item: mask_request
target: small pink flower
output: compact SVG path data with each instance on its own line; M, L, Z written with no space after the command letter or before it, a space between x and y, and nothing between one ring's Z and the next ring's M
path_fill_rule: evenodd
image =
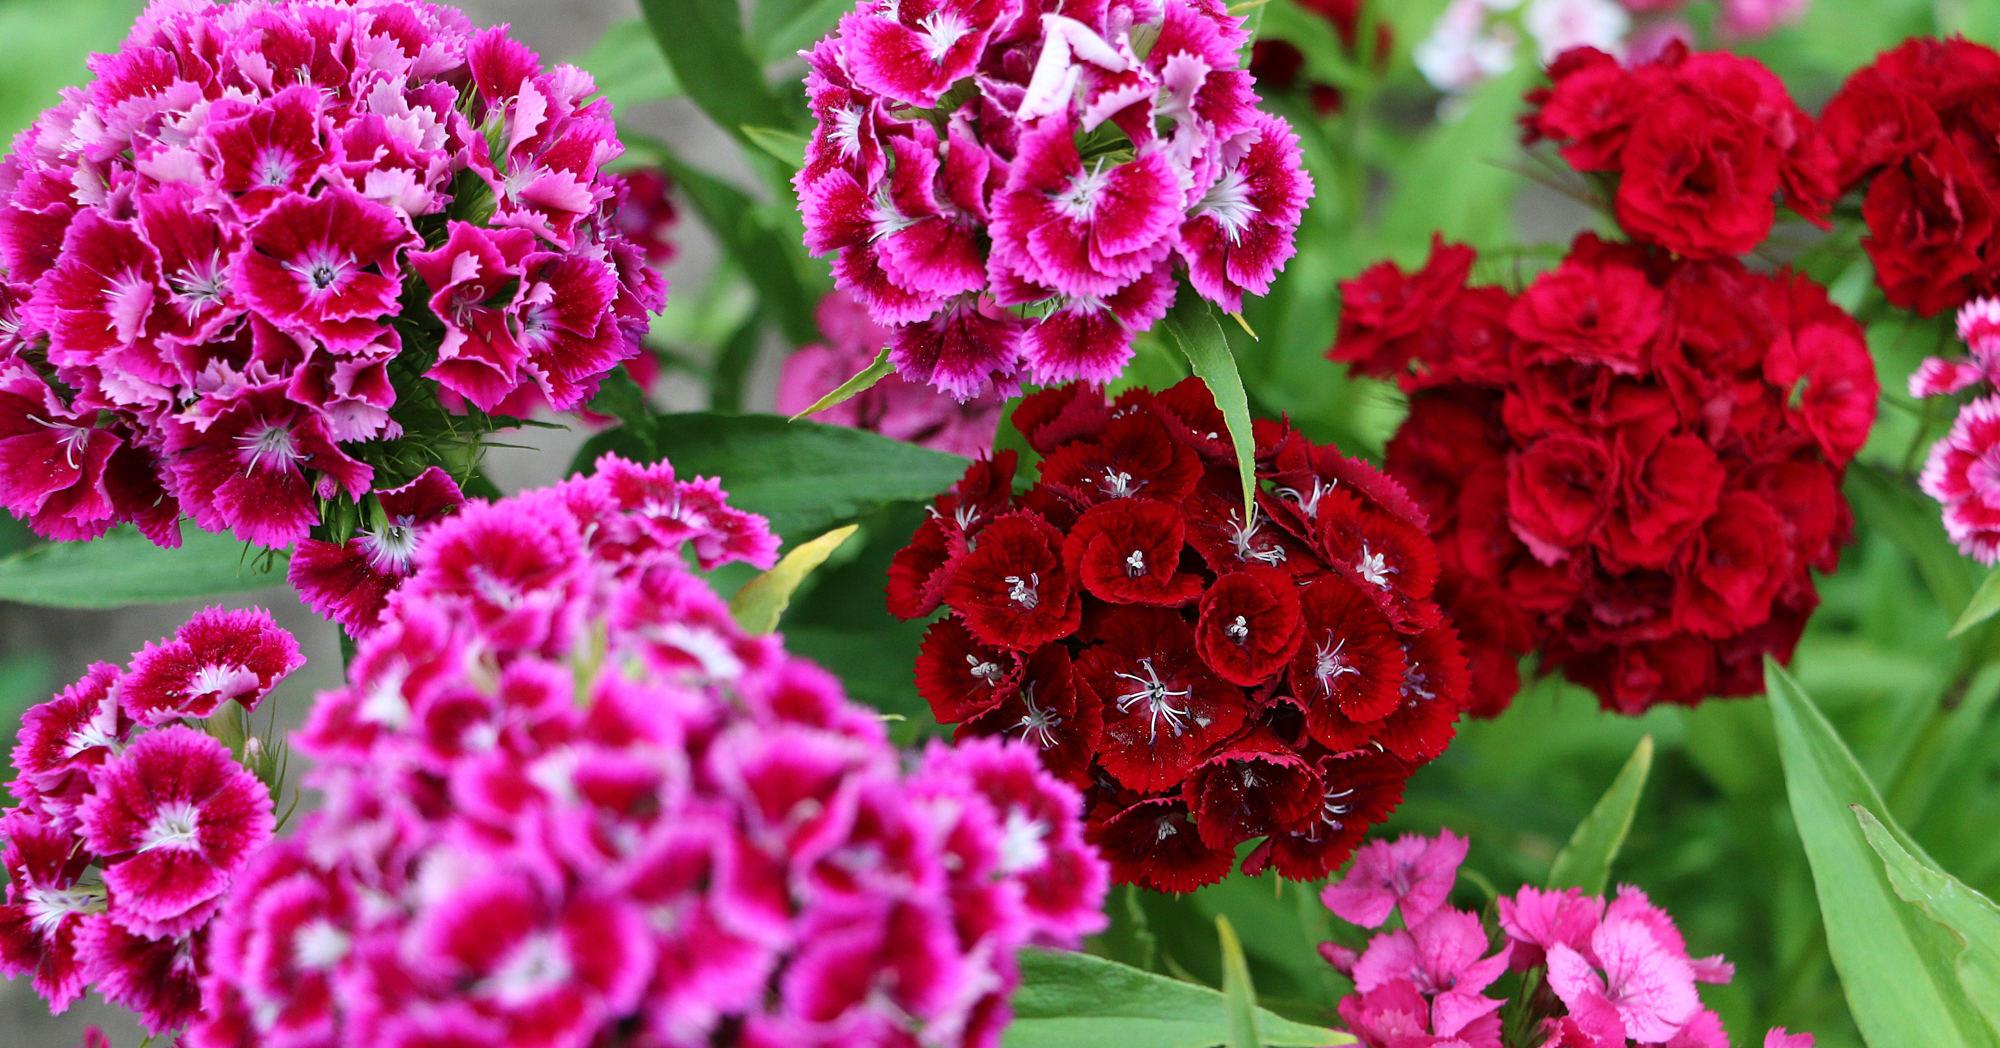
M1394 841L1374 840L1361 847L1343 880L1324 889L1321 902L1344 920L1365 927L1380 927L1392 909L1401 908L1405 927L1413 927L1446 902L1469 847L1469 841L1444 829L1435 840L1409 833Z
M19 807L0 818L0 837L6 840L4 860L8 882L4 899L0 899L0 974L11 978L31 974L35 991L44 998L53 1013L59 1014L84 993L91 976L83 959L79 957L75 937L92 914L101 912L104 902L103 886L79 882L92 856L76 848L74 834Z
M408 484L375 493L383 508L383 524L377 529L366 529L341 545L312 539L300 539L288 566L287 580L314 611L346 627L355 636L372 626L394 589L415 570L415 554L427 526L456 512L465 500L458 487L443 470L432 466Z
M210 531L232 529L246 541L281 549L305 537L320 515L314 498L330 498L343 491L354 497L366 494L374 469L348 456L335 443L324 417L288 397L283 389L268 386L249 389L204 426L175 420L168 431L167 445L182 502L197 524Z
M411 268L432 288L431 309L445 323L445 333L429 376L486 410L492 410L521 384L520 368L526 356L506 310L515 295L501 295L521 280L525 258L535 249L535 237L526 230L510 229L487 230L462 222L451 222L447 242L432 251L410 253Z
M1721 13L1717 25L1717 34L1724 39L1740 40L1766 36L1784 24L1799 19L1808 6L1811 0L1720 0Z
M1013 18L1018 5L1010 0L947 0L909 4L871 2L844 17L842 31L850 40L849 62L856 80L870 89L913 107L932 108L949 87L972 72L989 35Z
M1446 907L1434 911L1406 930L1397 930L1376 936L1355 965L1353 975L1357 991L1364 994L1398 980L1407 980L1432 1002L1432 1032L1438 1036L1452 1036L1475 1020L1496 1011L1502 1002L1479 993L1507 970L1505 953L1484 957L1488 944L1478 916Z
M1580 951L1588 948L1590 937L1604 916L1605 903L1601 897L1584 895L1578 888L1546 891L1525 885L1512 897L1501 897L1498 901L1499 923L1511 940L1510 966L1520 971L1543 964L1547 948L1559 943Z
M294 638L263 609L226 610L218 607L206 609L179 627L173 640L148 645L135 657L129 672L119 684L119 705L140 724L153 725L184 717L208 717L222 703L233 699L246 710L253 710L278 682L306 663Z
M1296 135L1282 119L1259 113L1250 119L1252 141L1242 149L1243 154L1197 199L1180 231L1179 256L1187 262L1190 282L1199 293L1232 313L1241 309L1242 293L1265 294L1278 271L1295 252L1294 235L1314 188L1310 177L1303 169Z
M186 727L172 726L139 736L123 754L106 763L94 777L96 792L81 806L82 837L94 852L107 858L103 881L112 893L112 919L146 936L181 935L200 925L212 914L236 869L271 835L274 823L270 793L213 738Z
M90 666L84 677L47 702L32 707L23 715L18 741L11 758L20 779L14 786L15 795L24 801L35 795L61 793L66 781L76 776L88 780L88 772L120 752L132 732L133 721L118 702L113 689L121 673L115 665L100 662Z
M118 435L97 425L97 411L68 408L25 361L0 361L0 505L25 518L36 533L59 540L88 540L106 533L116 521L116 508L107 479L111 458L125 443Z
M277 201L247 230L248 248L239 258L234 278L246 302L275 324L297 336L322 340L332 351L345 352L367 346L381 336L382 319L399 313L397 252L414 236L395 212L345 188L330 186L315 197L289 195Z
M1108 296L1152 268L1172 250L1180 213L1180 188L1164 150L1143 148L1133 160L1112 166L1101 160L1082 161L1074 141L1075 129L1065 120L1051 120L1025 135L1004 187L993 199L993 266L1021 280L1072 296Z
M233 106L224 111L242 114L215 120L207 128L209 145L217 159L214 169L215 188L234 195L238 214L254 216L286 194L308 193L321 176L328 154L319 134L323 93L313 85L299 84L288 87L253 107Z
M1987 396L1964 406L1948 434L1933 446L1918 484L1928 494L1943 504L1945 529L1962 553L1989 565L2000 558L2000 396Z
M205 937L200 933L152 938L132 932L113 921L99 918L87 922L78 933L78 951L87 956L95 987L105 1000L134 1012L145 1029L155 1035L186 1026L202 1016L200 984Z
M1660 942L1646 922L1629 916L1608 916L1592 934L1588 955L1558 942L1548 948L1547 967L1549 984L1573 1014L1587 1001L1609 1003L1616 1011L1627 1035L1643 1043L1666 1042L1701 1009L1695 987L1695 974L1684 953Z
M131 222L112 219L93 209L78 215L65 232L61 260L40 279L27 311L50 332L49 359L54 365L97 368L107 375L106 398L117 404L155 405L165 400L180 376L151 337L158 290L161 285L160 258Z
M1790 1033L1782 1027L1769 1030L1763 1043L1763 1048L1814 1048L1814 1035L1809 1032Z

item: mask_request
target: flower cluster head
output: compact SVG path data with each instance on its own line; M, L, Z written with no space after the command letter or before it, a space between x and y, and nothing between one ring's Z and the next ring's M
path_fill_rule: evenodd
M1178 267L1199 296L1236 311L1244 293L1262 294L1294 250L1293 236L1312 190L1294 134L1283 119L1259 111L1250 73L1237 67L1247 33L1220 0L1109 0L1062 11L1026 0L949 0L920 4L863 0L834 33L808 52L807 94L817 123L796 183L810 251L834 254L834 280L890 332L891 357L902 376L967 400L993 388L1010 395L1024 375L1042 384L1116 378L1132 354L1132 337L1165 315L1175 298Z
M1388 447L1386 466L1428 513L1441 558L1440 596L1470 650L1479 713L1499 713L1518 689L1518 656L1538 649L1542 667L1593 689L1606 708L1634 714L1662 702L1694 704L1706 696L1760 692L1764 653L1787 659L1817 599L1810 570L1831 570L1852 523L1839 481L1874 420L1878 386L1861 327L1804 275L1754 273L1733 259L1696 261L1584 234L1561 264L1516 295L1500 287L1467 285L1473 250L1437 241L1426 267L1410 275L1385 262L1343 285L1343 317L1333 356L1362 373L1396 378L1410 395L1410 415Z
M1825 108L1821 123L1838 157L1838 181L1842 191L1867 183L1861 211L1869 233L1862 242L1874 264L1877 280L1890 304L1931 316L2000 291L2000 106L2000 52L1957 36L1953 39L1913 38L1853 74Z
M994 1045L1007 1020L1016 949L1026 943L1072 943L1097 928L1109 874L1082 842L1080 795L1043 771L1030 748L994 741L930 750L905 774L877 716L847 701L830 675L785 653L776 636L747 636L687 562L771 564L778 544L761 518L729 508L711 482L679 482L668 464L641 467L607 455L593 474L494 503L472 502L427 534L411 575L361 642L345 687L322 694L295 744L318 762L305 781L325 794L325 807L254 859L209 937L202 1020L183 1042L194 1048L470 1045L577 1048L593 1045Z
M143 13L120 51L91 60L97 79L42 115L0 166L0 439L0 502L52 539L90 539L127 520L163 546L179 543L179 518L265 546L287 547L320 525L322 503L358 507L373 490L399 486L440 461L465 469L486 415L581 406L605 372L633 354L666 285L646 264L647 246L620 231L621 181L601 168L621 151L590 76L566 64L547 70L501 27L477 32L457 11L418 0L159 0Z
M1360 952L1332 942L1320 946L1327 961L1354 981L1355 991L1338 1003L1338 1011L1364 1048L1502 1048L1502 1028L1531 1030L1531 1043L1546 1048L1620 1048L1667 1045L1677 1048L1730 1048L1719 1016L1702 1005L1696 984L1731 982L1735 969L1720 956L1693 958L1670 916L1634 886L1622 886L1612 901L1574 888L1545 891L1528 886L1498 900L1498 928L1487 928L1479 915L1448 904L1468 842L1445 829L1435 839L1412 835L1365 844L1344 877L1324 890L1322 900L1335 916L1364 929L1382 928L1393 912L1398 924L1373 935ZM1518 985L1545 987L1512 1001L1488 993L1509 972L1536 974ZM1774 1029L1766 1034L1764 1048L1812 1048L1813 1036Z
M2000 457L2000 299L1984 298L1967 303L1958 313L1956 330L1969 349L1967 358L1928 358L1909 378L1909 393L1918 398L1949 395L1970 389L1981 394L1961 409L1948 434L1933 445L1919 482L1923 490L1942 504L1945 529L1962 553L1990 565L2000 560L2000 474L1992 466Z
M959 738L1004 735L1031 743L1052 772L1087 789L1090 837L1121 881L1179 893L1226 877L1241 842L1264 838L1243 866L1302 880L1325 876L1399 801L1409 772L1445 750L1468 695L1467 665L1456 635L1430 596L1438 562L1421 514L1395 482L1279 423L1257 424L1257 510L1245 521L1241 482L1226 427L1205 386L1192 378L1159 394L1136 388L1109 405L1100 389L1075 383L1024 400L1013 420L1042 459L1037 483L1016 497L1012 451L974 463L891 564L888 609L907 619L950 608L926 633L917 664L917 686L941 722L960 724Z
M859 428L953 454L971 457L990 452L1005 401L999 390L991 387L964 401L892 373L860 393L812 416L813 421ZM817 309L818 325L828 342L801 347L785 360L779 382L776 409L780 414L797 415L868 367L888 343L890 335L852 295L836 289L823 299Z
M1724 52L1693 52L1676 42L1654 59L1628 68L1604 52L1584 47L1561 54L1548 70L1552 85L1529 94L1533 110L1523 118L1527 141L1552 140L1575 170L1617 176L1612 205L1618 224L1630 237L1691 258L1713 258L1746 254L1765 239L1775 221L1777 200L1822 228L1838 191L1834 148L1775 75L1755 60Z
M133 1012L155 1034L185 1024L200 1014L199 980L210 926L234 883L274 830L272 793L253 768L269 771L251 737L240 755L200 728L205 717L233 718L255 708L277 683L304 663L296 643L265 611L211 608L190 619L175 635L136 653L128 670L97 662L78 683L25 713L12 759L16 777L8 786L18 804L0 816L6 883L0 902L0 976L31 976L33 988L59 1014L90 987Z

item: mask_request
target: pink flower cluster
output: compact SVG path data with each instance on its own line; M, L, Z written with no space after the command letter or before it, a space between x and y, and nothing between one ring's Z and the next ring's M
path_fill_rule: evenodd
M1956 331L1969 350L1965 358L1927 358L1909 378L1908 391L1915 398L1944 396L1975 388L1981 395L1961 409L1948 434L1934 444L1918 482L1923 490L1944 505L1943 520L1947 533L1963 553L1988 566L2000 560L2000 298L1980 298L1965 304L1958 313Z
M1006 399L992 387L963 402L892 373L868 389L813 416L813 421L854 427L961 456L976 457L990 453ZM834 291L822 300L817 311L818 324L828 343L803 346L785 361L779 384L776 411L787 416L799 414L868 366L888 342L889 332L872 320L864 307L846 292Z
M617 219L624 187L600 167L620 153L609 111L588 75L566 64L548 71L502 27L476 32L461 13L419 0L157 0L140 18L120 52L91 60L97 79L43 114L0 167L0 502L51 539L88 540L127 520L163 546L179 543L179 518L270 547L290 546L319 523L324 500L363 501L373 488L397 486L441 459L440 444L467 442L445 413L572 409L589 400L602 374L633 354L666 286Z
M1043 772L1032 748L995 742L931 750L905 775L876 715L846 701L832 676L785 653L777 637L743 635L725 606L682 559L770 565L778 545L762 519L727 507L712 482L680 482L666 463L646 468L606 456L593 475L491 504L476 501L432 528L378 626L363 639L345 688L322 694L296 744L319 761L307 779L327 800L295 836L255 858L209 940L203 1021L189 1032L189 1048L656 1045L997 1045L1021 944L1072 942L1097 928L1109 874L1082 842L1080 795Z
M835 254L834 279L890 331L891 357L902 376L968 400L991 388L1011 395L1024 375L1039 384L1115 379L1131 355L1132 337L1165 315L1176 295L1176 266L1200 296L1236 311L1244 293L1262 294L1294 251L1293 236L1312 190L1293 131L1283 119L1259 111L1252 76L1238 65L1247 34L1220 0L1104 0L1065 8L1024 0L864 1L809 53L807 92L817 124L796 182L810 251Z
M173 638L145 646L125 672L108 663L94 664L79 682L25 714L12 759L17 777L8 787L19 803L0 817L7 880L0 908L0 975L31 975L33 987L59 1014L93 984L105 998L132 1010L155 1033L186 1024L200 1013L199 978L209 927L237 876L274 831L272 795L229 748L197 726L232 701L251 711L279 680L304 663L295 640L261 610L228 611L212 607L184 624Z
M1527 1029L1539 1048L1730 1048L1719 1017L1702 1005L1696 983L1727 983L1734 967L1720 956L1693 958L1670 916L1634 887L1622 885L1613 901L1575 888L1545 891L1528 886L1498 900L1498 942L1477 914L1447 905L1469 842L1445 830L1436 839L1411 835L1372 842L1360 849L1343 879L1323 890L1322 901L1338 918L1365 928L1381 928L1395 911L1401 926L1378 932L1359 953L1331 942L1320 947L1328 962L1353 980L1356 991L1338 1002L1338 1011L1365 1048L1502 1048L1502 1029ZM1506 1001L1484 993L1509 970L1540 973L1539 987L1523 999ZM1812 1035L1769 1030L1764 1048L1813 1048Z

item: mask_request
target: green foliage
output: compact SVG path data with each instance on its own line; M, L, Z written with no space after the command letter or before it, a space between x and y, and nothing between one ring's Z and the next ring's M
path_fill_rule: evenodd
M1258 1027L1256 995L1248 970L1241 944L1227 916L1218 916L1215 921L1220 944L1223 973L1223 988L1227 1018L1227 1048L1262 1048L1263 1044Z
M1211 1048L1260 1043L1268 1048L1304 1048L1354 1043L1352 1036L1332 1030L1295 1023L1260 1008L1246 1016L1220 991L1143 971L1087 954L1031 949L1020 956L1021 985L1012 1002L1015 1020L1005 1036L1005 1048L1105 1048L1130 1045L1151 1048ZM1247 1018L1253 1021L1249 1031L1237 1025ZM1236 1039L1249 1034L1251 1041Z
M0 134L7 140L34 120L41 111L58 103L59 89L88 79L85 59L89 53L114 51L142 5L138 0L8 0L0 5L0 38L7 41L7 61L0 65Z
M1884 869L1849 809L1857 805L1872 812L1888 809L1850 750L1795 680L1774 662L1767 662L1766 682L1792 809L1811 867L1827 929L1828 945L1859 1027L1872 1048L1909 1044L1972 1048L2000 1043L1957 983L1955 964L1958 949L1950 934L1896 894ZM1877 824L1900 851L1921 856L1923 851L1894 824Z
M733 0L643 0L640 7L671 69L688 94L722 129L741 138L744 127L789 128L796 122L796 111L782 102L764 78L760 62L752 57L743 29L741 7Z
M611 26L591 49L575 63L592 74L600 92L610 99L621 115L640 105L680 95L682 91L679 81L652 37L645 20L635 19Z
M1238 464L1244 503L1243 522L1254 521L1256 492L1254 446L1248 402L1235 360L1214 309L1185 289L1161 325L1187 359L1194 372L1209 388L1229 430Z
M245 544L229 536L206 533L189 526L183 528L183 545L176 550L157 547L129 526L123 526L103 537L87 543L47 543L0 560L0 600L49 607L74 608L112 608L141 604L162 603L247 591L283 584L282 555Z
M1577 826L1568 843L1552 862L1547 884L1552 889L1576 887L1588 894L1603 894L1609 881L1611 868L1630 830L1639 800L1652 766L1654 751L1653 738L1649 735L1642 737L1632 755L1589 815Z
M774 632L793 595L811 572L820 566L858 530L858 525L846 525L793 548L771 569L752 579L739 589L730 601L731 612L737 623L748 634L764 634Z
M1963 944L1955 962L1960 987L1985 1020L1990 1032L2000 1035L2000 909L1989 899L1909 851L1874 814L1857 804L1853 809L1868 843L1882 860L1890 882L1899 897L1916 906Z

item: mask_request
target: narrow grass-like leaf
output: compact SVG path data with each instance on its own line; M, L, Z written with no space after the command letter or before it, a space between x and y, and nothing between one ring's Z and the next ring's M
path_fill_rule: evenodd
M740 130L748 141L771 156L795 169L803 167L808 140L805 136L779 129L757 126L746 126Z
M1184 287L1178 301L1163 322L1166 330L1211 392L1229 430L1238 465L1244 504L1244 524L1249 527L1256 520L1254 443L1248 397L1222 327L1211 306Z
M1953 937L1895 894L1881 861L1868 843L1848 806L1857 804L1876 812L1887 808L1836 731L1790 675L1767 656L1765 678L1792 811L1812 871L1830 951L1857 1026L1871 1048L1923 1045L1927 1048L1993 1048L1995 1037L1958 984L1955 960L1960 947ZM1903 849L1921 857L1923 852L1899 828L1884 823L1885 830Z
M1937 504L1868 463L1857 461L1850 465L1844 490L1864 524L1885 533L1915 561L1919 572L1948 615L1958 618L1971 603L1975 588L1973 563L1959 553L1943 531Z
M730 610L740 628L752 635L774 632L793 595L808 575L822 564L859 529L851 524L830 531L787 552L774 567L747 582L730 600Z
M779 128L792 126L792 117L764 78L760 63L750 56L743 30L741 9L735 0L641 0L640 6L653 35L682 88L722 129L740 137L744 125Z
M1957 975L1961 987L1986 1020L1990 1032L2000 1038L2000 909L1989 898L1906 850L1871 811L1859 804L1851 806L1871 847L1882 859L1892 887L1902 899L1915 905L1960 940L1964 947L1957 959Z
M1204 986L1158 975L1083 953L1029 948L1018 955L1022 982L1012 1002L1015 1019L1005 1034L1004 1048L1213 1048L1228 1043L1231 1033L1226 995ZM1258 1039L1265 1048L1314 1048L1351 1044L1356 1040L1350 1034L1291 1021L1261 1008L1254 1013Z
M680 85L644 20L635 19L610 26L590 51L577 60L577 65L592 74L599 91L612 101L623 117L630 108L681 94Z
M87 542L51 542L0 560L0 600L47 607L76 608L112 608L130 605L170 602L259 589L284 583L283 573L265 568L266 550L248 545L226 534L213 534L184 526L182 547L173 550L158 547L126 525L100 538Z
M842 383L835 389L822 397L806 409L791 417L795 421L809 417L854 397L870 388L894 371L894 366L891 362L889 347L885 345L871 363L859 373Z
M1226 1048L1262 1048L1256 1018L1256 995L1241 944L1228 918L1220 915L1215 920L1220 941L1223 976L1223 987L1228 1016Z
M1975 626L2000 613L2000 568L1990 573L1970 599L1963 612L1947 634L1948 638L1955 638Z
M1553 889L1579 887L1587 894L1603 895L1610 880L1610 871L1631 827L1638 803L1649 775L1654 755L1654 738L1649 734L1642 738L1608 789L1573 833L1567 845L1557 854L1549 873L1547 887Z

